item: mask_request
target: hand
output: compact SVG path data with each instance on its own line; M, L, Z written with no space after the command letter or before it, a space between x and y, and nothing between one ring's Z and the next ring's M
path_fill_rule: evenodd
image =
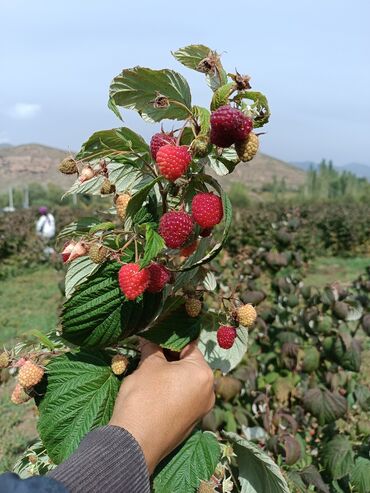
M161 348L153 343L142 340L141 345L141 360L138 369L131 375L124 379L117 398L110 424L124 428L134 436L142 448L150 474L154 471L156 465L189 435L197 422L212 409L215 401L213 386L214 380L213 373L205 361L203 356L197 347L196 341L184 348L180 355L180 360L171 362L167 361Z

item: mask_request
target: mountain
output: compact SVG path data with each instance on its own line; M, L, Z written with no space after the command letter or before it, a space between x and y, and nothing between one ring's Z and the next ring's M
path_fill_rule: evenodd
M19 187L27 183L36 182L44 183L53 182L66 189L73 182L74 178L63 175L58 171L58 165L61 160L68 155L67 151L57 149L37 144L29 144L20 146L0 147L0 191L4 191L10 185ZM239 164L232 175L218 178L226 187L232 182L242 182L250 188L258 190L265 184L271 183L275 176L278 181L285 180L287 186L295 189L305 181L305 172L285 162L264 154L260 153L249 163Z
M345 171L350 172L360 178L365 178L370 180L370 166L359 163L351 163L340 166L333 166L338 171ZM319 167L319 163L317 163L310 161L299 161L291 163L291 164L300 169L307 171L311 168L316 169Z

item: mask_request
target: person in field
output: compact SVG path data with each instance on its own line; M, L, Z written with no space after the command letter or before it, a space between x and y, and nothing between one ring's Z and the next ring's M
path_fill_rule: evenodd
M39 214L40 216L36 224L36 233L46 242L54 238L55 234L55 219L53 215L49 212L47 207L43 206L39 208Z

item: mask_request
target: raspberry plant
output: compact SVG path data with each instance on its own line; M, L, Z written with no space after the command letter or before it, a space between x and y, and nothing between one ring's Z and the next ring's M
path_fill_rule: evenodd
M173 128L166 133L155 127L150 147L139 134L124 126L94 133L82 146L79 152L61 163L60 171L67 174L76 173L78 178L67 194L91 194L106 197L106 209L102 213L104 220L95 217L78 220L66 227L58 237L65 242L62 259L69 265L66 277L66 296L56 337L42 338L41 345L26 356L35 366L46 368L45 376L37 386L26 391L35 398L40 414L38 428L41 439L51 460L57 464L66 459L78 446L83 436L92 429L109 421L122 378L134 371L138 361L136 338L138 334L173 352L178 352L191 341L200 337L200 346L212 368L228 372L239 363L246 350L248 330L238 323L236 313L242 304L235 293L228 297L216 296L211 307L202 307L203 294L215 291L215 278L208 264L222 250L232 223L231 201L213 175L231 174L244 156L250 161L258 147L258 135L252 132L268 122L270 115L266 96L251 89L248 76L226 72L217 53L202 45L191 45L174 52L175 58L186 67L204 74L212 95L210 109L192 104L190 88L184 77L173 70L155 70L139 67L124 70L111 82L108 106L122 121L120 108L137 111L144 120L154 123L174 120ZM207 485L217 491L271 491L288 493L287 483L277 465L255 445L234 433L214 434L197 430L173 454L160 464L154 474L153 487L156 492L193 492ZM225 326L235 327L235 339L222 347L217 344L216 328Z

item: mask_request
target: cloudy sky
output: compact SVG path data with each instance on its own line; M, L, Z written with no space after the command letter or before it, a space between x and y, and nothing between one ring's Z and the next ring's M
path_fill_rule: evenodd
M370 78L369 57L370 35L370 2L366 0L279 0L235 0L231 2L189 0L182 2L140 0L133 2L118 0L53 0L0 0L0 143L18 144L36 142L74 151L95 130L120 126L119 122L106 106L109 81L123 68L138 65L160 68L168 67L181 71L192 85L194 102L203 105L208 103L210 94L202 76L179 65L170 55L170 51L191 43L203 43L222 53L225 67L230 71L237 69L252 76L253 89L266 93L270 101L272 117L262 144L262 151L286 160L319 160L323 157L334 159L336 164L358 162L370 165ZM129 111L123 111L125 123L148 138L156 130Z

